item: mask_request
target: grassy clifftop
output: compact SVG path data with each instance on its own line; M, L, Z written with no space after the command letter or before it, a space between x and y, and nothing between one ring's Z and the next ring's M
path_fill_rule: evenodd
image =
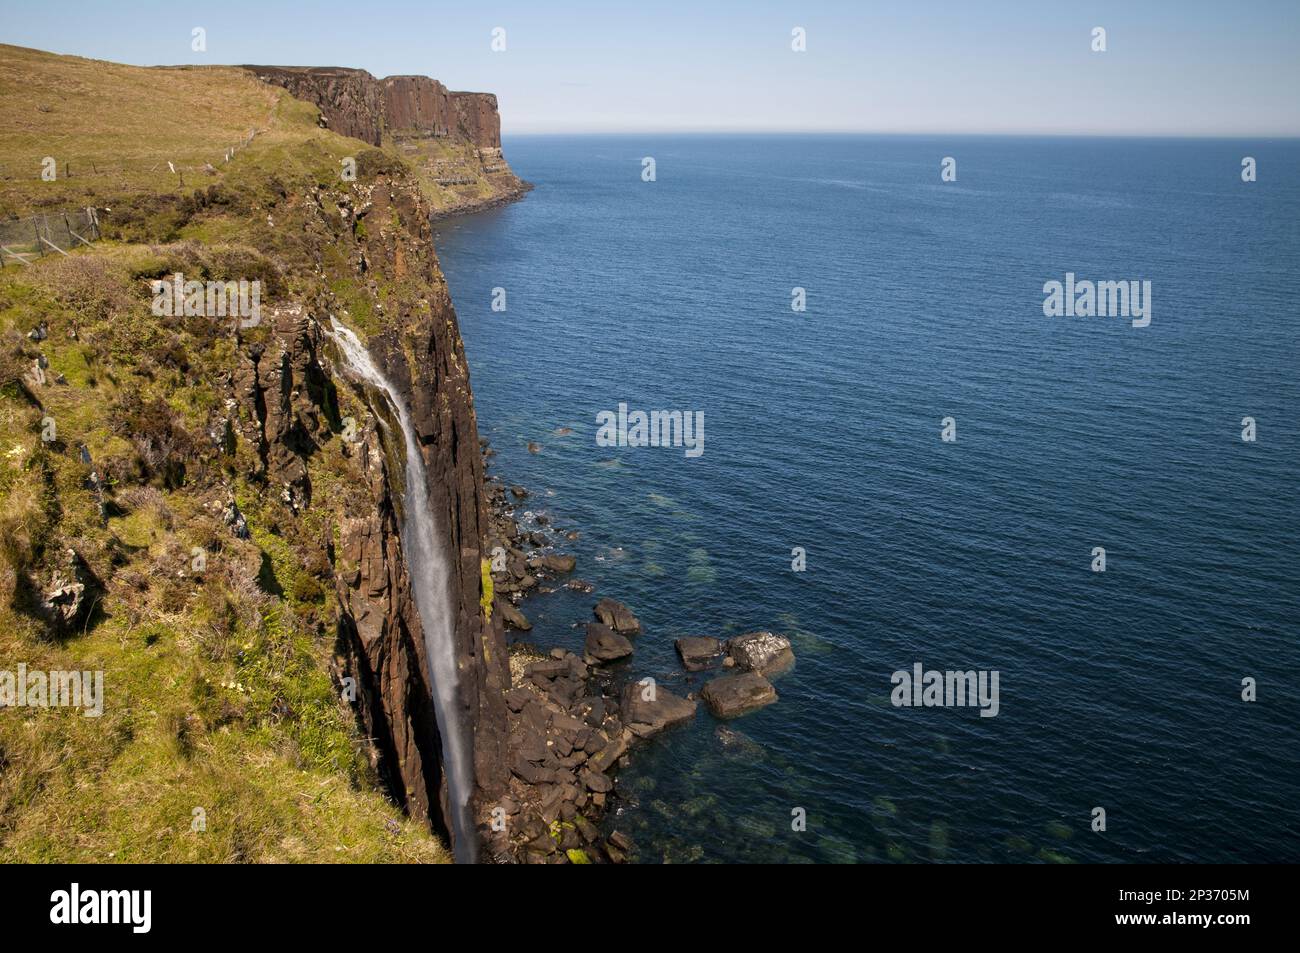
M441 197L394 147L374 148L319 128L315 109L234 69L142 69L0 46L0 217L92 205L101 209L102 242L0 271L0 668L104 672L103 716L66 708L0 708L0 858L19 861L440 861L448 855L423 824L409 820L380 793L371 750L333 680L335 594L331 586L339 522L361 502L355 460L338 434L347 415L365 413L341 390L306 441L308 501L269 479L265 450L241 436L260 427L248 407L234 400L241 352L271 346L304 309L337 314L364 335L446 296L437 271L404 264L406 241L428 223L403 220L403 209L436 209ZM178 272L205 281L261 280L263 323L244 331L208 317L156 317L151 310L150 282ZM53 625L42 602L58 583L86 579L87 606L67 629ZM54 181L40 178L46 155L58 164ZM356 160L356 181L341 177L344 159ZM411 200L373 203L376 189ZM257 133L226 162L224 158L253 129Z

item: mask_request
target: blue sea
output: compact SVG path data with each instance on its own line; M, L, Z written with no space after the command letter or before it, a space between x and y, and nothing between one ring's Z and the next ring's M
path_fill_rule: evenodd
M673 639L771 629L792 638L798 665L775 681L779 703L724 724L702 707L694 723L634 749L612 825L632 836L639 861L1171 862L1300 861L1300 143L1287 141L838 136L597 136L509 138L506 158L536 188L521 203L438 225L437 245L466 343L481 433L497 448L493 471L534 491L522 509L582 535L559 548L579 557L577 575L634 609L644 629L619 677L653 676L673 692L697 691L710 675L682 675ZM998 671L999 714L981 718L976 707L894 707L891 675L920 663L928 669ZM706 449L598 447L596 414L619 407L703 411ZM1075 278L1152 282L1150 326L1115 317L1045 317L1043 285ZM536 644L579 647L595 596L562 591L526 602ZM1242 182L1242 157L1256 159L1258 181ZM942 158L956 159L957 181L940 181ZM806 289L806 312L792 311L792 288ZM793 548L806 549L806 571L792 571ZM1255 418L1256 440L1242 441L1243 417ZM506 311L492 311L494 288L506 289ZM944 417L954 419L957 440L941 440ZM645 156L655 158L655 182L642 181ZM1105 549L1106 571L1093 572L1094 547ZM1256 701L1242 700L1245 678L1255 679Z

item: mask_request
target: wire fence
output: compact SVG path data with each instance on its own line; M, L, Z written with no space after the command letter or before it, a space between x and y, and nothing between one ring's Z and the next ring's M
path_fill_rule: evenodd
M98 214L95 208L88 207L69 211L44 213L0 222L0 265L29 265L36 259L48 254L68 255L71 250L80 245L89 245L100 238Z
M100 238L99 218L95 208L88 206L64 211L42 213L0 221L0 266L31 264L34 260L49 254L67 254L79 245L89 245ZM74 169L69 162L56 169L64 182L90 183L93 193L108 187L115 193L158 191L158 176L164 176L178 188L201 182L204 175L216 175L219 169L210 162L193 161L186 163L157 158L137 162L111 165L88 159L78 160ZM250 128L246 134L213 160L223 166L233 161L237 153L248 147L264 129ZM36 178L36 170L20 172L15 168L0 165L0 185Z

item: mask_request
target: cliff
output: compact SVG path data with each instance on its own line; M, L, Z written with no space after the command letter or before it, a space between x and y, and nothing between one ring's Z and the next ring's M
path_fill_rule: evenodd
M499 198L513 198L527 188L514 174L502 155L497 97L484 93L450 91L440 81L424 76L395 76L377 79L364 70L330 67L246 66L261 81L283 87L296 97L320 108L320 123L338 133L378 146L388 145L413 163L439 205L451 204L457 212L466 206L489 203Z
M88 861L116 845L121 860L433 859L413 822L449 832L438 721L401 532L406 474L391 404L350 377L329 331L334 319L356 331L410 410L427 471L427 490L451 576L459 707L473 748L473 809L480 825L507 782L505 691L509 677L500 617L483 608L484 541L489 519L472 393L454 310L431 241L432 216L509 198L524 187L500 160L495 98L448 92L433 80L404 76L381 82L353 69L139 69L0 46L0 84L18 85L37 101L6 104L0 154L6 173L57 143L59 168L77 170L51 181L4 174L0 205L17 214L94 205L105 242L0 272L0 439L12 451L0 480L7 544L0 553L0 657L50 669L101 669L106 677L106 713L99 719L0 721L0 847L16 857ZM157 312L156 284L177 274L207 282L258 281L263 297L256 323ZM472 168L473 183L438 183L429 164L442 160ZM212 123L186 122L190 110L218 104ZM395 819L376 793L383 790L413 820ZM81 103L59 99L70 85L82 90ZM339 175L345 159L355 160L355 180ZM59 838L70 818L78 836ZM71 591L75 605L50 599Z
M425 76L393 76L378 80L365 70L334 67L249 66L245 66L261 80L286 88L295 97L315 104L321 111L323 124L335 131L380 146L385 133L424 135L445 138L462 138L479 148L500 149L500 125L496 98L492 94L450 91L440 82Z

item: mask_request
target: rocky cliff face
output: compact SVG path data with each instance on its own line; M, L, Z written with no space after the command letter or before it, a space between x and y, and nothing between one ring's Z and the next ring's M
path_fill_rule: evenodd
M357 715L372 744L371 762L401 805L449 836L452 829L444 797L439 730L433 706L423 632L402 547L403 438L383 397L351 382L327 329L331 315L350 320L341 305L326 293L313 303L274 310L269 336L240 346L228 396L237 413L236 437L254 450L254 473L289 510L302 513L313 505L310 458L342 428L341 414L352 418L355 440L345 445L350 480L364 498L339 518L336 541L326 541L338 603L339 677L353 679ZM507 778L505 691L509 677L500 617L489 618L480 606L483 550L487 516L483 468L464 352L452 306L434 254L427 203L413 183L384 178L342 201L319 192L308 230L345 249L357 268L378 282L404 281L427 292L423 299L401 298L368 343L372 356L408 404L425 460L429 497L450 567L462 723L469 727L473 747L475 816L503 792Z
M465 356L452 304L432 246L428 210L415 191L378 187L371 192L369 213L378 221L418 222L395 243L389 235L368 236L361 242L370 267L392 275L408 268L416 270L434 292L425 308L414 307L393 322L392 329L370 337L370 350L388 378L405 395L422 448L429 484L429 501L444 533L449 566L453 567L452 588L463 722L471 726L476 795L482 806L502 792L506 779L504 691L510 682L500 617L488 618L480 604L487 514L483 466ZM368 662L398 655L404 668L417 662L420 673L427 672L417 614L407 593L400 601L401 630L416 632L415 637L359 644ZM424 710L429 693L413 700L408 692L384 693L385 721L391 725ZM422 810L430 797L427 773L408 763L399 747L398 765L408 789L415 791L415 807ZM389 561L380 580L407 573L403 565L398 573ZM423 760L429 760L417 735L411 739ZM372 519L358 540L374 539ZM401 459L400 451L389 447L388 460ZM393 430L392 438L400 447L401 435Z
M338 67L319 67L309 68L262 66L248 66L261 80L287 89L294 97L317 105L321 111L323 124L342 135L358 138L375 146L381 145L384 107L382 90L368 71Z
M531 187L513 173L502 154L497 99L491 94L449 91L442 83L425 76L395 76L380 80L363 70L330 67L299 67L245 66L263 81L287 89L294 97L314 104L320 111L320 124L331 130L398 153L410 163L432 203L432 213L442 216L471 211L514 199Z
M37 110L35 128L79 158L111 129L140 128L175 105L213 109L238 147L217 149L191 122L172 125L167 144L181 167L164 182L151 173L173 156L150 155L127 185L86 161L75 182L79 202L98 207L102 242L0 274L0 434L12 463L0 487L0 654L57 669L109 669L113 704L69 739L63 719L0 723L0 854L24 822L41 832L67 823L73 860L105 855L105 844L136 843L135 859L337 859L338 839L320 819L326 809L349 830L350 859L444 856L425 826L400 822L375 787L376 776L410 815L452 834L425 638L401 531L409 479L405 442L386 392L356 381L331 331L334 317L358 334L409 414L422 454L435 539L446 563L457 688L453 707L472 754L471 807L480 826L506 788L508 660L486 561L487 496L468 370L452 304L432 244L432 216L503 201L524 188L501 160L494 98L450 92L431 79L402 76L387 86L360 70L261 68L275 90L234 69L146 70L17 51L0 44L0 70L38 79L53 91L99 82L93 125L82 110ZM213 289L247 281L260 287L260 315L247 323L213 307ZM184 803L212 811L207 838L138 838L124 832L190 824ZM209 290L183 312L159 309L160 289L183 277ZM5 185L17 208L46 207L49 190L15 180ZM135 766L144 762L168 782L141 793ZM26 856L42 856L50 837L29 837ZM31 794L53 790L55 766L68 775L58 797ZM89 789L82 814L68 813L70 799Z
M496 97L491 94L449 91L441 82L422 76L393 76L380 81L384 95L384 128L396 134L431 135L437 137L461 136L480 149L500 149L500 124Z
M363 70L334 67L298 67L248 66L260 79L288 89L294 96L319 106L323 122L334 131L380 146L384 134L461 139L481 149L500 149L500 123L495 96L483 93L449 91L441 82L424 76L393 76L380 80Z

